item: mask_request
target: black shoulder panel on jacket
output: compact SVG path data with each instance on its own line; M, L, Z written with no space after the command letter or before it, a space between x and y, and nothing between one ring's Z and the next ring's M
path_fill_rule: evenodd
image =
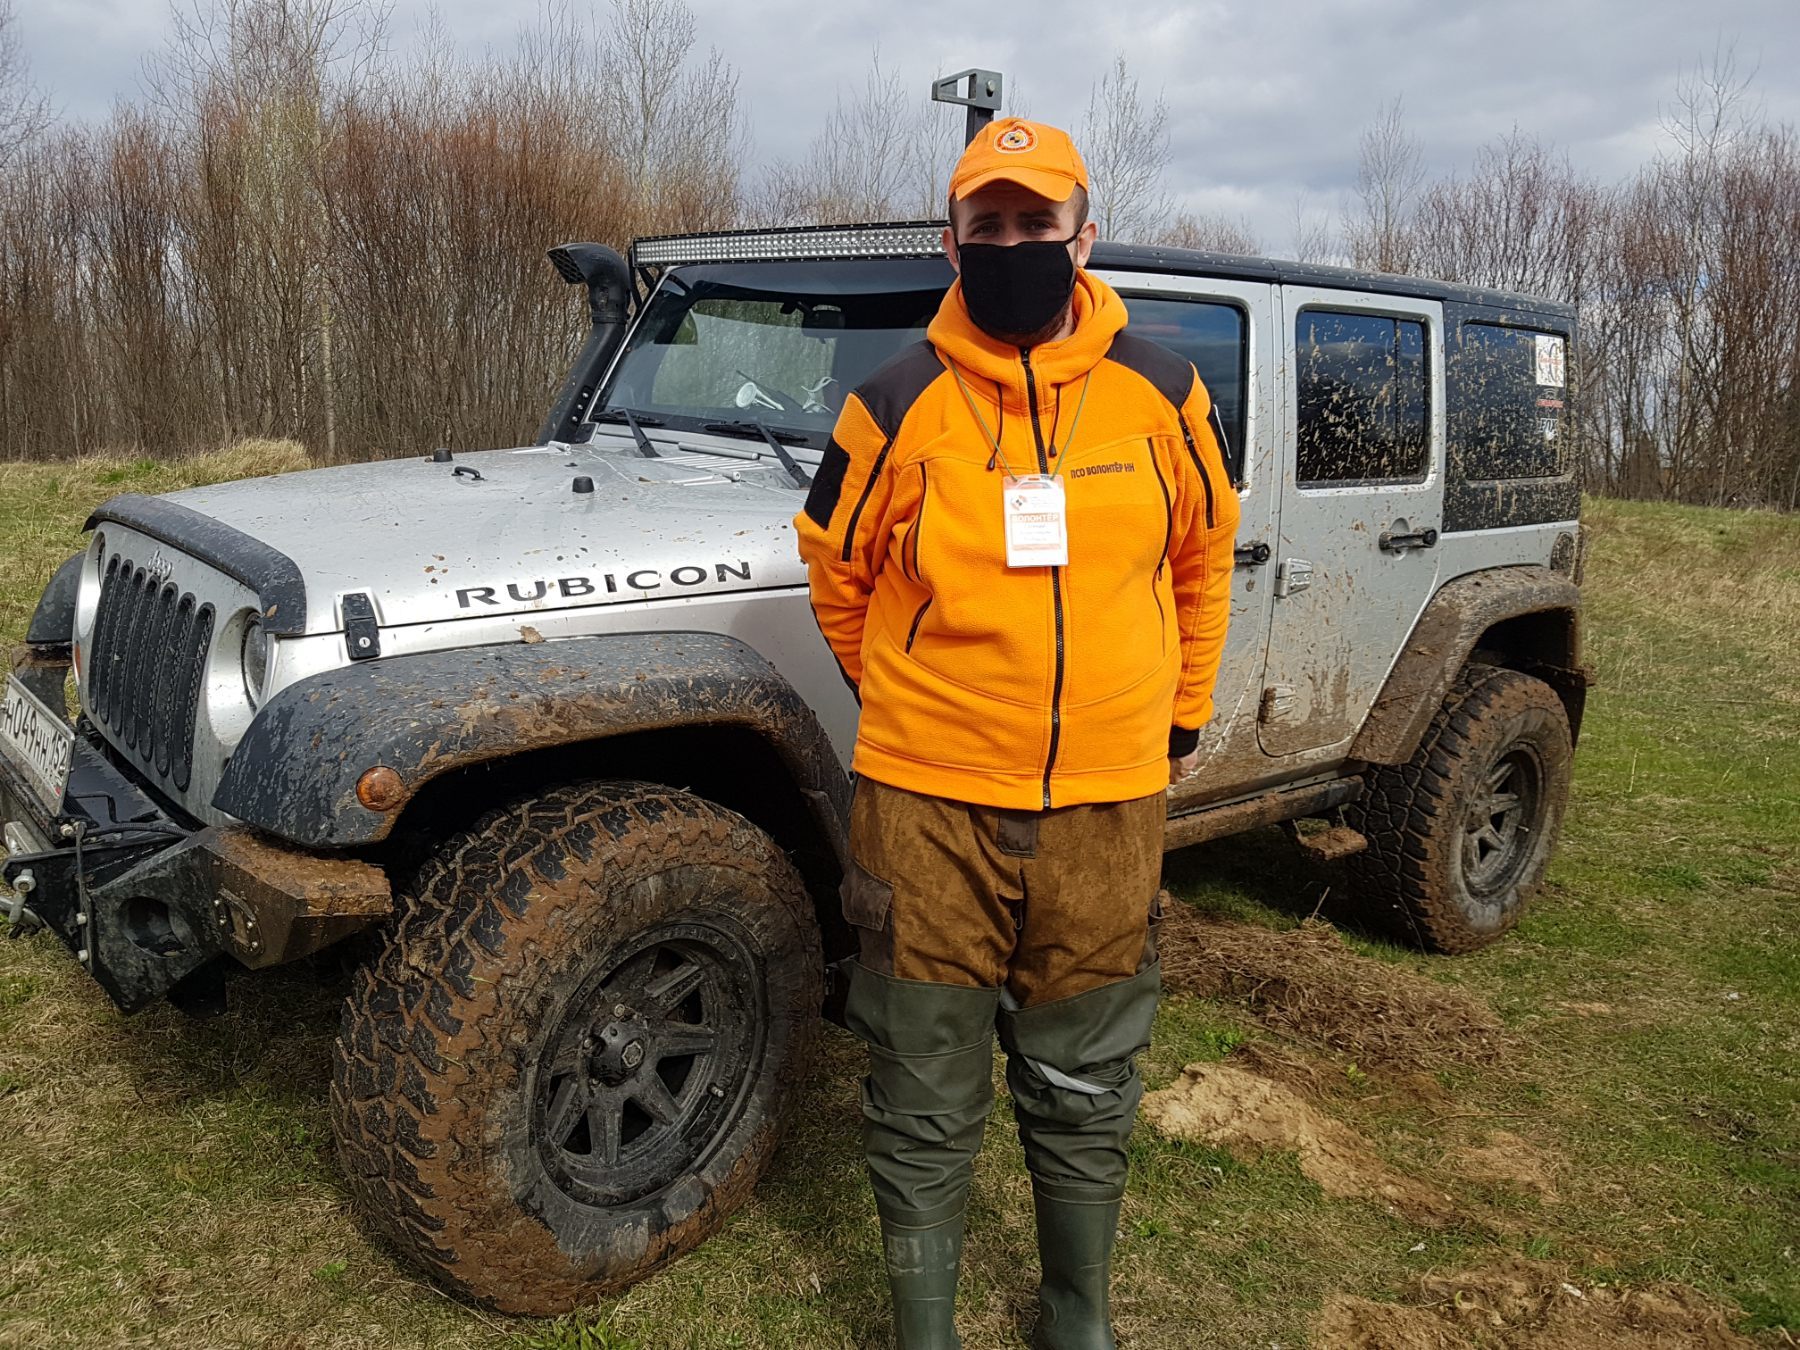
M807 515L822 529L827 529L838 502L849 463L848 455L834 437L829 440L818 469L813 477L804 508Z
M1195 376L1191 363L1159 344L1124 331L1115 337L1106 358L1133 370L1151 383L1175 409L1179 410L1191 392Z
M906 414L926 388L946 370L930 342L920 341L903 349L877 369L854 391L888 441L895 437Z

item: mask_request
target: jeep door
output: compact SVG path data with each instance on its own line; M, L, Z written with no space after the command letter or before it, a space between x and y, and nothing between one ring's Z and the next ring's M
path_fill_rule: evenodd
M1436 585L1443 496L1444 373L1441 305L1434 301L1287 285L1281 289L1284 432L1265 684L1256 716L1260 745L1268 756L1329 760L1346 751Z
M1270 569L1253 563L1257 542L1273 547L1280 441L1273 363L1278 355L1271 284L1164 274L1113 273L1105 277L1124 298L1130 316L1129 331L1161 344L1193 362L1215 403L1225 435L1224 457L1241 501L1240 564L1235 571L1230 624L1215 693L1215 716L1201 734L1201 769L1190 783L1175 790L1170 810L1243 789L1244 771L1225 765L1259 761L1253 714L1261 687L1264 637L1268 619Z

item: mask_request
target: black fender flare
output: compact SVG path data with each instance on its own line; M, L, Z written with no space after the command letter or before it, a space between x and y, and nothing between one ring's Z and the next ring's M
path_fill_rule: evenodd
M814 712L766 657L738 639L711 632L617 634L528 644L504 644L380 658L304 678L282 689L261 709L230 757L211 804L240 820L307 847L343 849L386 839L406 803L432 778L465 766L535 750L678 726L730 725L747 728L773 746L826 836L841 853L847 830L851 784ZM386 809L370 809L358 799L358 782L367 771L384 765L399 777Z
M25 641L34 646L66 646L72 643L80 574L86 551L73 554L59 566L41 594L28 628Z
M1408 762L1461 668L1495 625L1535 615L1559 621L1556 641L1521 663L1521 668L1550 682L1566 703L1573 731L1577 731L1590 674L1580 661L1580 589L1570 577L1536 565L1488 569L1454 578L1440 587L1425 607L1349 751L1349 759L1369 764L1398 764Z

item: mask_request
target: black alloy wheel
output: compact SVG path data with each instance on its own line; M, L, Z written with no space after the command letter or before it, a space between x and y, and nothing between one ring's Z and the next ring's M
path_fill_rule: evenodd
M636 1200L669 1184L709 1152L752 1078L764 1046L755 1010L763 1004L763 982L746 941L716 923L658 925L635 935L616 956L582 983L545 1046L537 1072L535 1136L546 1170L571 1197L588 1204L611 1205Z

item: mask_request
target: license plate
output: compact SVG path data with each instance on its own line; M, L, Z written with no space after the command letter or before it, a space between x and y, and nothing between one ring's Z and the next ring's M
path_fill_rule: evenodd
M51 814L60 812L72 758L73 730L66 720L51 710L17 679L9 673L0 718L0 753L14 768Z

